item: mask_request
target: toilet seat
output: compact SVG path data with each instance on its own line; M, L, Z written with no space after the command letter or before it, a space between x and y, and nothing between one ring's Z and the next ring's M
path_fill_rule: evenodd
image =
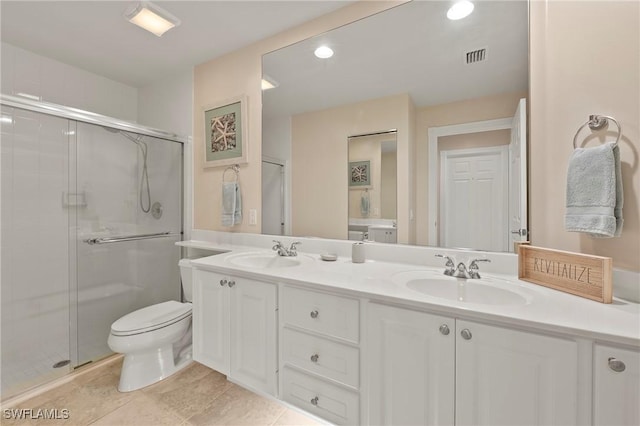
M191 316L192 311L192 307L191 303L182 303L175 301L167 301L143 308L126 315L114 322L111 327L111 334L115 336L128 336L145 333L169 326L186 318Z

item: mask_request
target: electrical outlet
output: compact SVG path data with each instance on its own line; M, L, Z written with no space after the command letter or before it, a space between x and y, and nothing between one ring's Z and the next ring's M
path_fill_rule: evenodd
M249 212L249 225L257 225L257 210L255 209L250 209Z

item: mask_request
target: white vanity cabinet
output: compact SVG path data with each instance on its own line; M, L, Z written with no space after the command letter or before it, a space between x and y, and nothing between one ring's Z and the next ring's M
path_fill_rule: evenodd
M624 348L601 344L595 344L594 349L594 425L598 426L615 425L640 425L640 350Z
M556 337L467 321L456 320L456 424L461 425L573 425L577 424L578 374L577 370L578 346L575 341Z
M406 309L370 303L367 312L367 371L369 392L368 411L368 424L375 425L454 425L455 345L455 319Z
M453 425L550 425L569 425L577 423L577 345L575 341L444 317L411 310L369 303L368 307L367 342L369 397L368 406L369 424L376 425Z
M277 287L273 284L195 269L193 285L193 356L195 360L228 376L232 379L251 388L275 395L277 391Z
M312 291L297 287L284 285L281 291L280 327L281 398L288 402L335 424L360 424L360 335L359 300L327 293Z

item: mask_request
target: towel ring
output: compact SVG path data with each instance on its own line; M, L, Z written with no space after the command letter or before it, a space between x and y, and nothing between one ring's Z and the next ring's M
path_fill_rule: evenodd
M235 171L235 179L236 183L238 181L239 171L239 165L235 164L237 165L230 166L225 169L223 173L223 179L222 177L223 182L225 182L225 178L227 171L232 170L234 173Z
M621 125L614 118L609 116L595 115L590 115L589 120L579 127L573 139L573 148L576 149L577 147L577 137L580 132L587 124L592 131L600 130L604 128L608 125L608 121L612 121L617 126L618 130L616 141L613 143L616 147L621 137Z

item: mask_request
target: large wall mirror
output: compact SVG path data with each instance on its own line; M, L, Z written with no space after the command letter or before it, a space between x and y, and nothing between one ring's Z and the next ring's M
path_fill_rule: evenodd
M263 167L263 193L262 228L264 233L343 239L368 239L382 242L468 248L497 251L511 251L514 242L522 239L527 230L526 127L528 88L528 1L477 1L473 13L464 19L450 20L446 17L450 1L412 1L263 56ZM314 51L321 45L329 46L335 54L326 60L314 56ZM273 174L271 165L280 165Z

